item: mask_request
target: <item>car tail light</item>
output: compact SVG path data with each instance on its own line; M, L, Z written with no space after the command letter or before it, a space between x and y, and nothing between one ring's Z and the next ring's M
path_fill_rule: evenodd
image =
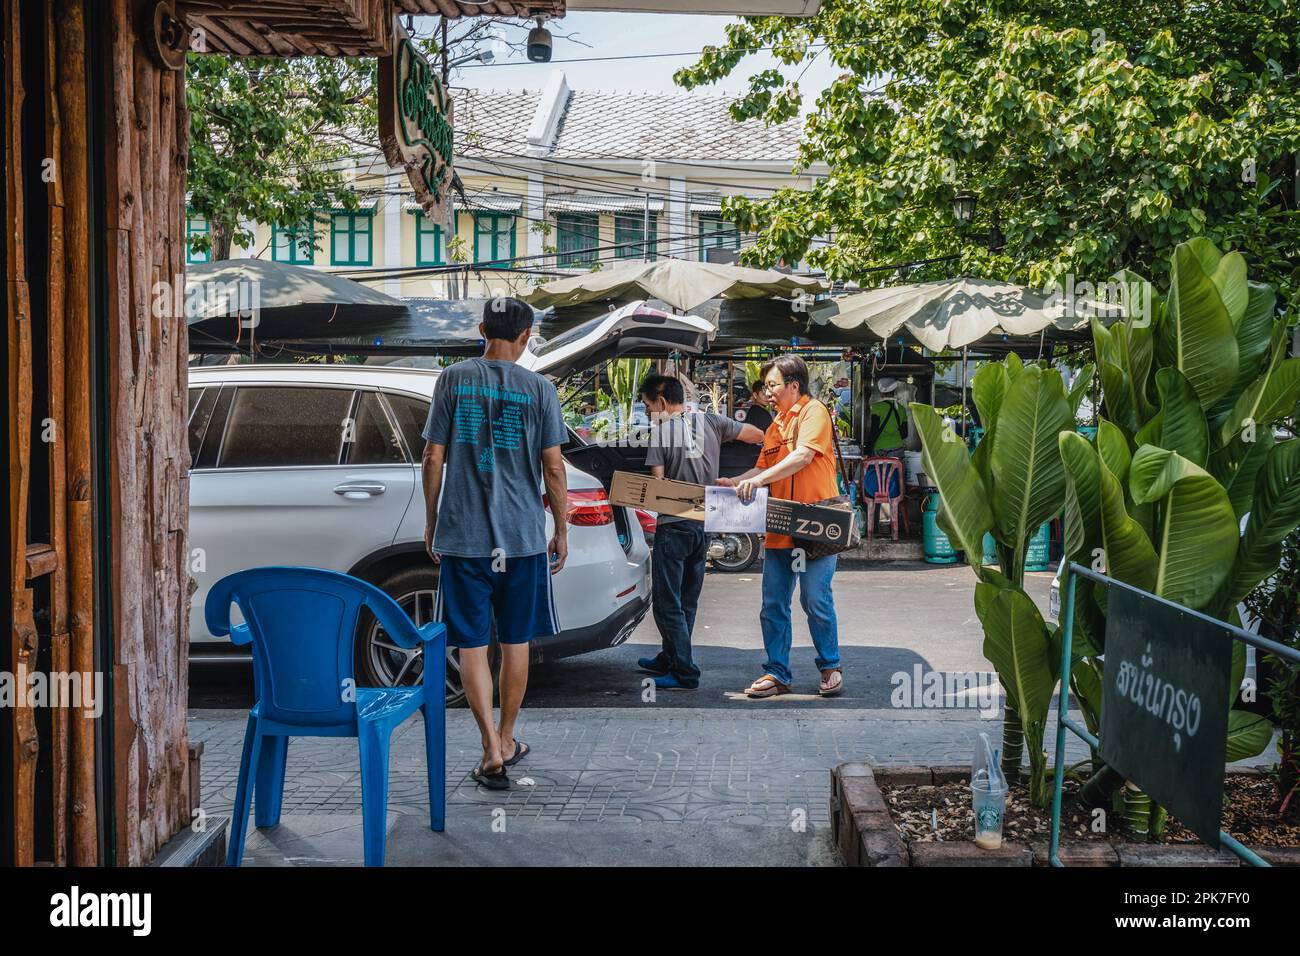
M606 491L601 487L591 489L568 489L567 521L574 526L600 526L613 523L613 513ZM543 501L546 508L550 510L549 496L543 495Z
M635 509L636 518L645 533L652 534L656 533L657 523L657 518L654 514L642 509Z

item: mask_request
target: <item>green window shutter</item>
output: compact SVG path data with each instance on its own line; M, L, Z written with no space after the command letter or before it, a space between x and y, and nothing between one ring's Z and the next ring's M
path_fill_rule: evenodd
M615 215L615 258L628 259L656 258L657 222L657 214L652 212L649 216L650 233L648 237L644 236L645 226L645 214L628 212Z
M515 255L515 240L514 215L505 213L480 213L475 213L475 263L490 264L490 268L508 268Z
M556 215L557 238L557 265L562 268L570 268L594 265L598 261L599 231L599 216L593 213L560 213Z
M373 213L369 211L353 212L335 211L331 216L331 265L368 266L372 264Z
M186 222L186 233L187 237L186 254L186 263L201 263L211 261L212 250L210 246L201 252L194 249L191 240L196 236L210 237L210 226L205 217L188 212Z
M708 248L723 248L740 251L740 236L734 225L722 219L721 214L701 214L699 218L699 261L706 261Z
M284 227L276 223L272 224L272 257L274 261L305 265L314 264L315 247L314 242L314 223L310 222L295 228Z
M421 266L445 265L443 256L442 225L433 222L424 212L415 212L416 234L416 265Z

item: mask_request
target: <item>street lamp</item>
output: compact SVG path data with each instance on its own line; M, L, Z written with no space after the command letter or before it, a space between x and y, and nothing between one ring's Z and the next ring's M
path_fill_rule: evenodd
M978 198L975 193L964 190L957 193L952 200L953 213L958 222L963 225L967 225L973 220L977 204Z

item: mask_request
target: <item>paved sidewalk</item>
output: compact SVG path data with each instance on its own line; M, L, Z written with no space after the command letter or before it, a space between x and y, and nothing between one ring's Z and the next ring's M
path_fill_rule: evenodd
M737 864L838 865L829 837L830 769L852 759L892 765L968 763L978 731L1000 734L1000 719L984 720L973 710L833 710L775 702L747 714L711 709L623 708L525 709L517 733L534 751L512 770L513 790L495 793L478 787L467 775L480 756L472 717L466 709L448 711L447 828L443 835L428 831L423 729L418 714L395 733L390 771L389 864L644 865ZM290 744L282 823L266 832L250 828L245 865L356 864L361 861L360 786L355 739L297 738ZM189 739L205 743L202 767L203 807L210 814L230 813L247 712L227 710L191 710ZM1072 760L1087 756L1084 744L1071 737ZM1054 722L1045 740L1054 742Z

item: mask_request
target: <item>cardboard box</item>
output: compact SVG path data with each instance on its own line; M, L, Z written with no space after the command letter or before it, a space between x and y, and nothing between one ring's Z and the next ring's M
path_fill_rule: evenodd
M616 505L644 509L658 513L701 521L705 519L705 486L621 471L615 471L613 477L609 500ZM843 544L848 541L854 517L850 510L801 503L768 497L766 508L766 528L768 532L788 535L807 540Z
M843 545L849 541L854 516L851 510L806 504L781 499L769 498L767 508L767 530L772 533L787 535L800 539Z
M702 521L705 517L704 500L704 486L700 485L620 471L614 471L609 498L613 504L629 507L645 509L656 513Z

